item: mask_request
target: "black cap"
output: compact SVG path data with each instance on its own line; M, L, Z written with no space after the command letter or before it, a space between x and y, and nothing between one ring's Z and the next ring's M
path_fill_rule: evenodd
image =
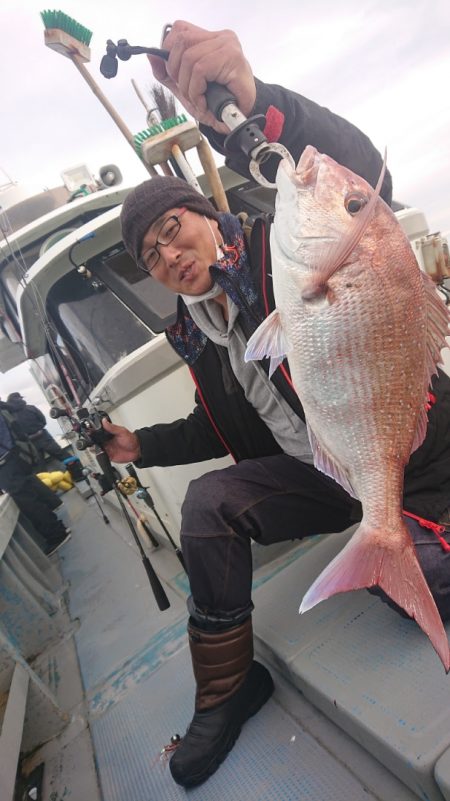
M23 400L23 396L18 392L12 392L14 393L10 393L7 398L7 402L9 402L14 401L19 399Z
M172 208L183 207L215 220L219 220L219 214L210 201L184 180L174 176L162 176L158 175L140 184L128 194L123 204L120 218L121 222L123 242L127 250L137 263L140 258L143 239L150 226L166 212Z

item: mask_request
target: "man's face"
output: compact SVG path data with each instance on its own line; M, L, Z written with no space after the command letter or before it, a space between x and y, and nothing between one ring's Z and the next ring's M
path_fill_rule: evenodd
M197 213L177 207L169 210L150 226L144 237L141 250L141 260L145 265L150 249L156 247L160 257L151 271L151 276L170 290L176 293L195 296L207 292L213 284L208 268L216 261L216 245L205 218ZM167 244L157 244L157 240L169 238L164 235L167 231L171 234L178 226L175 220L171 221L172 216L178 218L180 227L173 239ZM220 242L217 220L209 220L216 241ZM177 227L171 230L171 222Z

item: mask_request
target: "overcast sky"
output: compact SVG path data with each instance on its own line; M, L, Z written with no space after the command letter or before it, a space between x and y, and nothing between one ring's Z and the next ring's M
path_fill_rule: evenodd
M118 77L109 81L100 76L99 65L107 39L126 38L133 45L159 46L163 24L182 18L209 29L232 28L237 33L256 75L263 80L287 86L340 114L363 129L381 151L386 145L394 186L394 198L422 209L432 230L450 231L450 3L446 0L283 0L272 3L214 2L201 0L156 2L131 0L124 4L103 0L62 1L57 7L93 31L90 71L134 134L146 127L145 112L130 83L133 77L145 94L152 86L152 75L145 56L134 56L130 62L119 62ZM61 170L85 162L96 175L102 164L117 163L128 184L144 180L148 175L70 60L45 47L40 11L47 6L37 0L0 0L0 69L2 77L0 143L0 167L14 180L40 188L60 184ZM0 374L0 396L12 378Z

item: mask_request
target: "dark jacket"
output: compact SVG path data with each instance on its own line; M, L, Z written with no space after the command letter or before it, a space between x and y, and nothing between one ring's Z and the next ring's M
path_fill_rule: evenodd
M285 145L297 163L305 147L310 144L359 175L375 188L382 166L382 158L367 136L348 121L302 96L277 85L266 84L256 79L257 95L253 115L266 115L265 133L269 141L279 141ZM225 136L218 134L212 129L201 126L202 131L216 150L226 157L226 164L240 174L250 178L248 160L243 153L237 153L232 156L226 155L224 147ZM392 179L387 169L380 194L383 199L390 205L392 200ZM269 180L274 181L280 159L273 157L260 170Z
M231 369L227 349L198 338L191 352L184 352L173 332L178 328L194 341L197 333L184 303L179 299L177 324L167 331L168 339L188 365L197 388L196 397L197 404L189 417L167 424L160 424L137 431L142 454L137 466L163 466L192 463L231 454L236 461L280 453L280 448L270 431L247 400ZM277 87L265 86L258 82L258 96L256 110L265 113L269 104L275 104L285 117L281 140L296 158L309 142L360 174L375 186L381 167L381 158L368 139L349 123L299 96ZM450 381L442 372L432 388L437 400L430 411L427 437L420 449L414 454L406 471L405 492L405 505L408 510L429 519L437 519L450 500ZM250 244L250 273L260 302L245 313L246 297L242 298L240 322L247 338L274 307L270 270L269 232L270 220L261 216L253 225ZM271 379L297 414L304 420L303 410L291 383L286 363L275 371ZM223 287L228 294L240 292L238 279ZM245 173L243 159L229 159L230 166ZM383 188L384 200L391 199L391 183L388 175ZM220 137L206 128L207 134L213 144L220 146ZM262 365L267 372L268 360L263 360Z
M24 432L29 436L35 434L45 428L46 424L46 419L42 412L35 406L27 404L26 401L21 398L15 398L8 401L9 406L11 407L18 423Z
M0 450L0 489L12 495L21 491L27 480L33 473L38 461L38 455L36 449L16 420L14 407L11 403L0 402L0 410L2 437L3 446Z

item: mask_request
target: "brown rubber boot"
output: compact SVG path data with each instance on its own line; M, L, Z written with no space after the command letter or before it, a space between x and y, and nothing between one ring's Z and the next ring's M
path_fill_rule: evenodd
M203 631L190 624L188 629L193 668L197 686L194 716L185 736L171 758L170 769L175 782L185 787L190 787L201 783L214 773L233 746L244 722L258 711L274 690L272 678L264 666L253 660L253 639L251 617L243 623L224 631L212 633Z

